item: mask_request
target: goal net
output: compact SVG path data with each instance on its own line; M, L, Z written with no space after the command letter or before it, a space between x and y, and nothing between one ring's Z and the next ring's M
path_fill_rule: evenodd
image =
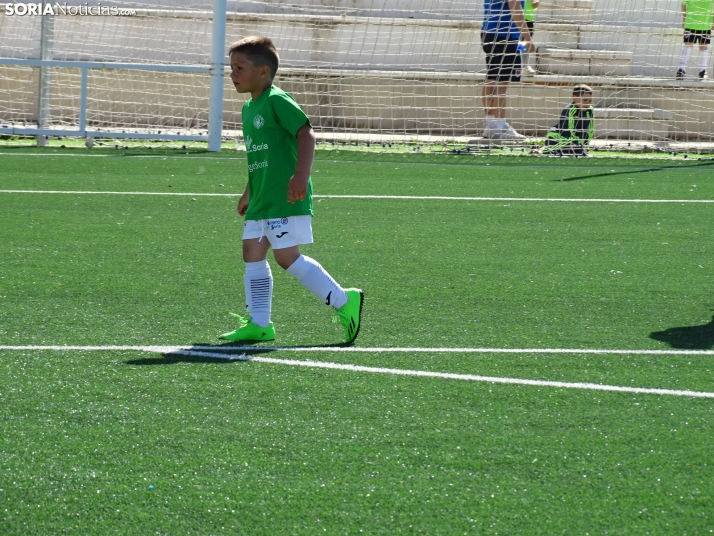
M481 40L484 0L229 0L226 18L226 44L249 35L269 35L277 46L282 61L275 84L293 94L309 116L320 140L338 142L411 143L455 146L493 144L484 135L485 118L483 97L487 67ZM162 0L140 1L54 3L54 15L33 15L30 4L0 4L0 133L21 132L22 125L67 129L77 125L82 114L82 62L91 67L86 71L86 128L93 131L150 133L158 138L166 134L202 134L208 129L210 76L207 69L192 72L166 70L168 66L209 66L212 40L212 3L199 0ZM571 102L572 87L584 83L592 87L595 122L594 143L660 147L688 143L702 150L714 142L714 84L699 76L700 70L710 71L712 62L700 41L684 48L682 3L678 0L541 0L533 19L536 52L531 53L520 81L508 83L502 105L506 122L528 139L519 143L538 143L557 122L562 109ZM241 135L240 109L247 96L236 94L226 73L223 104L223 135L229 139ZM41 68L26 61L40 59L76 63ZM80 11L98 5L119 13L91 14ZM685 73L677 79L677 71L683 63Z

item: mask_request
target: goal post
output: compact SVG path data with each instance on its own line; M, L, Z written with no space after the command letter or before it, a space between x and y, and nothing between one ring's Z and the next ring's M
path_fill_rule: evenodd
M116 15L83 15L75 11L92 3L52 4L76 9L43 16L17 12L0 3L0 115L0 135L71 135L206 142L210 150L220 150L220 139L239 139L241 130L240 109L247 96L236 94L227 77L227 44L249 34L272 37L282 59L275 84L292 93L308 114L320 141L450 145L492 145L484 136L484 87L486 83L486 57L481 43L484 0L291 0L162 0L106 4L121 11ZM573 85L588 84L594 89L595 143L663 147L689 144L703 150L714 144L714 83L698 76L702 66L711 75L712 57L699 41L687 53L680 0L541 0L534 17L534 51L520 81L509 82L505 98L505 119L528 138L525 144L537 144L557 122L560 112L570 101ZM43 51L41 19L53 17L53 36L50 59ZM676 77L682 58L686 59L685 75ZM85 133L77 132L82 121Z

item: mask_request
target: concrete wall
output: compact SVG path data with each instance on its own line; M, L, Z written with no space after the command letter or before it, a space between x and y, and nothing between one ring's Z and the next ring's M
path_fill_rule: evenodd
M259 34L273 36L281 55L281 84L303 103L317 126L324 129L381 129L385 131L456 136L479 134L482 117L480 98L486 61L480 44L480 13L483 1L446 0L305 0L258 2L238 0L231 5L238 13L229 14L226 44L246 35ZM537 22L537 44L586 50L612 50L633 54L628 70L633 77L661 77L644 87L621 80L605 81L583 79L597 86L596 100L606 107L653 107L672 112L672 120L652 121L651 130L673 136L711 137L714 120L713 91L706 85L680 88L671 84L681 46L681 17L677 0L541 0L543 17L580 20L577 24ZM70 60L205 64L210 60L211 11L176 12L158 9L143 9L137 17L55 17L54 59ZM205 128L208 84L206 75L96 71L90 73L88 121L94 126ZM509 89L512 125L528 133L543 135L569 100L568 89L575 80L535 79ZM37 69L0 66L0 120L30 121L36 117ZM8 17L0 4L0 57L37 58L39 54L40 17ZM79 71L54 69L51 115L56 122L78 121ZM225 128L238 128L240 103L227 82ZM624 137L643 129L626 126L635 120L608 119L599 133ZM185 0L190 7L203 7Z
M359 71L324 73L285 71L275 83L293 94L309 116L316 129L325 132L355 131L455 137L480 135L483 117L481 98L483 77L476 76L420 78L418 73L409 78ZM207 75L115 71L90 71L88 123L91 127L133 128L206 130L209 81ZM603 112L596 120L596 137L622 139L673 139L714 140L714 92L696 85L689 86L635 87L624 84L597 84L590 81L595 88L595 108L628 107L662 109L656 113ZM560 111L570 100L571 85L527 82L513 86L509 92L509 123L526 134L543 136L557 120ZM23 97L35 94L37 80L36 69L0 66L0 91L14 99L12 110L0 108L0 119L20 121L36 118L36 100ZM55 123L78 123L79 73L77 69L55 69L53 73L52 118ZM224 91L224 129L240 131L240 111L246 96L237 94L227 81Z

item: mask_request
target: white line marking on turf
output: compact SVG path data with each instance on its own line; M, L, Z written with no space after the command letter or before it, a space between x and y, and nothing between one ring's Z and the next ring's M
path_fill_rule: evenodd
M714 398L714 393L710 392L648 388L626 387L587 383L574 383L484 376L399 369L390 369L324 362L290 360L247 355L222 353L221 350L242 351L268 351L273 350L309 352L421 352L546 353L630 354L681 355L714 355L714 351L700 350L651 350L543 349L501 349L487 348L483 349L469 348L383 348L327 347L245 347L233 346L217 347L196 345L191 347L151 346L7 346L0 346L0 350L50 350L103 351L115 350L152 352L173 355L205 357L216 359L253 361L273 364L399 375L451 379L492 383L620 392L706 398ZM201 351L208 348L213 351Z
M239 346L226 344L221 346L201 345L179 346L147 345L103 345L99 346L85 345L0 345L0 350L19 351L64 351L138 351L168 353L179 350L243 352L274 351L301 352L372 353L473 353L496 354L557 354L632 355L714 355L714 350L685 350L669 349L665 350L625 349L512 348L474 348L464 347L460 348L438 347L363 347L321 346L315 347L299 346Z
M244 161L248 159L243 156L232 156L228 155L220 157L175 154L169 155L160 154L156 155L136 155L114 154L84 154L78 153L74 154L64 153L6 153L0 152L0 156L22 156L67 157L80 157L109 158L146 159L163 159L165 160L169 158L174 159L178 158L183 159L217 160L230 161L235 160Z
M594 198L526 198L504 197L469 197L447 196L409 196L387 195L314 195L313 198L344 199L381 199L404 200L436 200L459 201L487 201L510 202L573 202L596 203L668 203L672 204L701 203L709 204L714 203L714 199L695 200L657 199L616 199ZM240 193L193 193L171 192L141 192L131 191L127 192L115 191L64 191L42 190L0 190L0 193L49 194L101 195L138 195L171 196L239 197Z
M168 354L235 360L246 360L272 364L362 372L459 380L491 383L534 386L603 391L692 397L703 398L714 398L714 393L693 391L649 388L626 387L587 383L576 383L496 377L465 374L443 373L437 372L382 368L361 366L357 365L310 361L301 361L241 355L235 356L209 352L201 352L189 350L179 350Z

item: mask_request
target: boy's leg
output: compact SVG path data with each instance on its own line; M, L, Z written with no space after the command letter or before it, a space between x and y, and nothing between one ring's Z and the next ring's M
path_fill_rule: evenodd
M700 65L699 74L700 78L704 78L707 76L706 71L708 66L709 60L709 52L707 44L701 44L700 47L699 59Z
M294 276L299 282L327 305L333 307L336 311L335 319L339 319L345 331L345 340L347 344L352 344L359 333L364 294L360 289L351 288L343 289L324 269L316 260L300 255L296 245L291 251L279 250L274 250L276 261L284 267L288 273ZM295 259L290 265L287 261Z
M253 323L266 328L270 323L273 283L272 274L267 260L256 262L246 262L246 272L244 276L244 282L246 301L246 308Z
M317 261L299 253L299 246L294 246L287 248L274 250L275 261L295 278L307 289L327 305L339 310L347 301L347 296L344 289L331 277Z
M693 37L690 31L685 29L684 34L684 43L681 50L680 54L680 58L679 65L676 77L678 79L682 79L686 71L687 65L693 50Z
M250 317L235 315L239 320L238 329L220 336L223 339L235 341L262 340L275 340L274 328L270 320L273 282L272 274L266 258L270 243L265 237L257 238L248 238L253 227L260 227L260 222L249 221L244 229L243 254L246 270L244 277L244 284L246 300L246 308Z
M270 244L266 237L258 238L243 239L243 257L246 268L244 283L247 309L253 322L261 327L267 327L270 323L273 283L272 273L266 258Z

